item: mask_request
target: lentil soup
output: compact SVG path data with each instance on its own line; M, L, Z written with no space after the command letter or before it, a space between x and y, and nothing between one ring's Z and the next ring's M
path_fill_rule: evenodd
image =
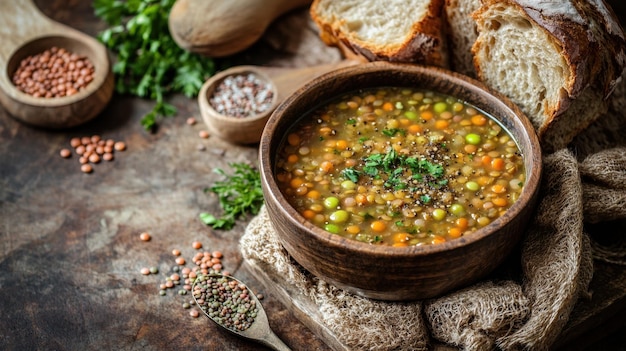
M275 172L278 185L290 204L305 218L326 231L371 244L399 246L439 244L463 236L487 225L502 215L520 196L525 180L523 158L515 141L497 121L473 106L453 97L422 89L383 87L353 92L320 107L300 119L288 132L279 149Z

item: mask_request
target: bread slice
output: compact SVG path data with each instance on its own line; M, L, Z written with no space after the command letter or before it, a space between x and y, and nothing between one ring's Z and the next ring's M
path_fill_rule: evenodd
M473 62L472 47L478 36L476 23L472 17L471 14L480 8L481 4L481 0L446 0L444 8L444 13L446 17L446 21L448 41L448 46L450 53L450 66L452 70L472 77L476 77L476 72Z
M606 98L610 95L623 72L626 60L624 33L616 17L602 0L564 0L557 3L525 0L482 0L483 4L472 16L476 22L478 35L472 49L474 66L479 79L504 94L521 107L531 120L536 129L545 150L549 152L565 147L576 135L607 110L608 106Z
M326 44L339 47L345 56L351 58L360 58L365 61L385 60L395 62L420 63L444 67L448 67L448 58L444 32L443 0L390 0L386 1L370 0L314 0L310 9L311 17L320 29L320 37Z

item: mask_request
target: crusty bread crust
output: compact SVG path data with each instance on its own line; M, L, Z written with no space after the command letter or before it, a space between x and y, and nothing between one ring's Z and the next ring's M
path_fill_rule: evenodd
M343 54L351 58L360 57L364 60L369 61L383 60L387 61L429 64L448 68L448 56L444 32L443 0L428 0L429 2L425 16L413 23L411 30L400 43L387 45L378 45L369 41L362 40L346 28L344 20L324 17L318 9L326 0L314 0L310 9L311 17L320 29L320 37L327 45L336 46L341 49ZM411 13L411 9L407 8L406 16Z
M487 28L482 27L489 19L491 7L505 3L518 9L531 23L543 29L555 47L559 48L561 57L567 64L567 69L562 76L563 80L560 84L564 92L552 101L544 98L543 109L537 116L523 108L531 119L546 151L553 151L566 146L578 133L606 111L607 107L606 99L612 92L625 67L626 57L626 45L624 39L624 32L612 10L601 0L579 0L565 1L557 5L525 0L483 0L483 6L472 15L477 22L479 33L487 32ZM477 52L490 44L482 41L480 34L473 47L474 57L474 64L479 78L489 85L497 85L492 74L486 72L491 66L480 61L481 56ZM500 91L524 107L524 102L516 100L518 91Z

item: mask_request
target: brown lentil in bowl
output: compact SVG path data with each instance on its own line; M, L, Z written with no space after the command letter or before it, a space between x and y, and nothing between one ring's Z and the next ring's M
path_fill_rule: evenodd
M34 97L41 98L55 98L75 95L93 81L95 68L91 61L85 56L78 55L64 48L52 47L42 52L26 57L20 63L12 77L12 81L19 90Z
M437 244L461 237L487 225L505 213L521 194L525 179L523 158L514 139L497 121L475 107L450 96L422 89L383 87L353 92L318 108L299 120L291 129L280 146L275 169L277 184L289 203L306 219L329 232L367 243L398 246Z

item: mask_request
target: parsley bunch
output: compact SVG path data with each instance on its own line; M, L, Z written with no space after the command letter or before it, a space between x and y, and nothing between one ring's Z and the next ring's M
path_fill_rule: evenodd
M117 60L112 69L116 77L116 92L150 99L156 101L154 108L142 118L141 123L146 130L152 130L156 125L158 117L172 116L177 112L174 106L164 101L166 94L179 92L190 98L196 96L205 80L215 72L215 63L210 59L186 51L178 46L171 36L168 27L168 17L175 0L94 0L93 4L96 15L107 23L110 27L99 34L98 39L117 55Z
M200 218L204 224L208 225L215 229L232 229L236 220L245 214L249 213L254 215L258 213L264 201L261 185L260 174L258 170L245 163L233 163L229 166L234 169L233 175L227 175L221 168L216 168L215 172L226 177L225 180L216 182L212 187L205 189L205 192L214 192L218 197L220 206L223 210L223 214L219 218L209 213L201 213Z

